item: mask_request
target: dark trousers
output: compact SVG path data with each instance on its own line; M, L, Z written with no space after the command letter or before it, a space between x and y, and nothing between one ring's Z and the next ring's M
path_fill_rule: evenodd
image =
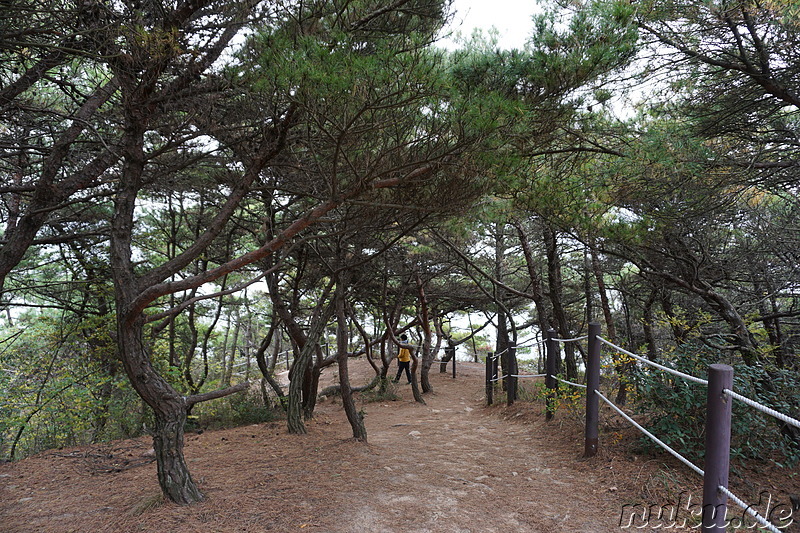
M396 377L394 381L396 382L399 381L401 375L404 369L409 383L412 381L410 370L410 361L404 362L398 361L398 369Z

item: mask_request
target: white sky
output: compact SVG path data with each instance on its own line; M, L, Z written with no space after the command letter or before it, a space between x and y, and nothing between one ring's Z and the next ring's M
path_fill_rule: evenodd
M455 14L451 30L455 32L460 32L463 37L470 37L474 28L481 28L485 35L491 27L498 29L498 45L502 48L522 48L532 28L531 16L540 8L535 0L454 0L453 5ZM443 43L449 48L454 45L448 43Z

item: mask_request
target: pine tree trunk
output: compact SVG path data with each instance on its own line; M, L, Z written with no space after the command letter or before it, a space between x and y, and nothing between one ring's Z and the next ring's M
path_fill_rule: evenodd
M329 304L312 317L310 330L304 337L304 344L293 364L289 375L290 379L287 410L287 424L289 433L298 434L306 434L306 430L304 422L304 411L303 398L309 389L309 384L305 382L309 377L308 369L313 355L317 349L318 341L331 314L334 305ZM330 284L324 292L319 307L321 307L331 288Z
M187 408L184 398L173 388L153 369L149 356L144 350L142 319L126 322L123 314L118 321L118 332L123 365L134 388L155 414L155 424L153 440L157 463L158 479L162 492L170 501L180 504L187 504L203 501L203 495L193 480L184 459L184 428L186 420Z
M313 418L314 412L316 405L317 397L322 369L318 364L309 364L304 382L303 393L303 415L305 420L309 420ZM318 347L315 352L318 356Z
M542 281L536 269L533 253L529 240L522 226L519 222L514 222L525 259L531 285L530 290L533 297L534 305L536 310L538 323L540 330L543 333L549 330L552 326L547 317L547 307L545 301L545 296L542 287Z
M367 431L364 422L363 415L357 409L352 392L352 388L349 381L348 360L346 352L337 356L339 368L339 377L340 389L343 402L343 406L348 420L351 426L354 439L367 443Z
M420 369L421 384L423 393L433 393L433 388L429 376L429 371L432 364L431 339L432 335L430 326L429 311L427 296L421 278L417 272L416 278L419 300L419 307L420 323L423 334L422 341L422 353Z
M553 228L546 224L543 228L543 234L546 251L548 270L548 282L549 294L558 335L562 338L569 338L571 334L565 310L562 302L563 292L563 286L560 257L558 251L557 234ZM575 360L574 343L564 343L566 373L567 379L575 379L577 375L577 365ZM558 373L562 372L562 362L557 360Z
M303 391L304 379L306 375L305 368L309 365L312 353L315 348L312 342L307 342L295 360L290 373L290 379L287 409L287 425L289 433L294 434L306 434L307 432L304 421L303 410Z
M590 241L591 266L598 289L601 304L601 308L606 326L607 336L610 341L616 343L620 342L616 331L616 325L612 314L603 272L598 253L593 236ZM625 405L627 398L627 386L629 379L629 374L633 367L630 363L620 362L618 356L614 356L615 369L619 380L619 384L615 400L616 405Z
M411 387L413 396L416 402L425 405L426 403L423 398L420 390L417 371L418 367L418 358L412 350L412 363L410 369L412 380Z
M154 411L156 422L154 438L159 483L166 498L178 504L188 504L201 501L204 497L193 480L183 457L183 439L187 410L186 400L154 369L144 339L144 315L132 306L141 291L132 259L131 243L136 202L135 187L131 186L124 189L115 199L115 216L112 224L111 261L115 293L118 350L125 371L133 387L142 399ZM139 176L143 160L134 153L125 163L124 174L128 176ZM138 137L140 155L142 138L141 133Z
M336 336L337 344L337 352L336 356L338 367L340 390L345 412L352 429L353 437L360 441L367 442L367 433L362 414L357 410L354 400L348 372L348 333L345 302L346 292L345 284L347 279L345 272L339 272L335 296L336 304L337 332Z
M155 426L153 438L156 457L158 478L162 491L171 501L181 504L189 504L204 500L202 494L192 479L184 458L184 427L186 419L186 410L180 397L181 402L175 402L169 410L160 409L155 412Z
M234 366L236 359L236 351L238 346L240 329L239 313L236 313L235 319L236 323L234 327L233 336L230 348L230 355L226 362L222 383L224 387L229 387L231 384ZM231 318L232 312L229 316L229 321Z

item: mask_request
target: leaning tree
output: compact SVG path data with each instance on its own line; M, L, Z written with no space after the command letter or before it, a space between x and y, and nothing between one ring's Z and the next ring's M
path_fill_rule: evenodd
M437 175L442 158L453 153L449 147L412 159L349 179L314 182L314 168L278 173L279 163L306 160L288 149L313 153L318 143L301 141L337 133L319 127L316 105L324 101L325 77L315 78L312 69L335 57L343 65L376 51L392 50L397 59L427 43L441 23L445 7L441 2L399 1L389 8L370 2L350 3L340 9L323 1L313 5L302 2L277 5L258 2L200 1L146 7L127 3L85 2L42 10L34 2L14 1L3 18L3 84L0 95L4 171L13 178L2 188L5 228L0 257L0 280L4 279L31 248L53 233L53 222L64 207L102 202L108 207L104 229L108 256L114 288L118 353L132 385L155 414L154 441L161 489L173 502L190 503L202 498L183 458L183 430L187 409L195 403L220 395L216 392L183 397L155 368L145 332L153 319L181 313L192 290L268 256L342 204L369 192L427 180ZM159 208L157 191L182 190L190 203L212 188L224 192L205 204L206 226L162 261L142 260L142 209ZM196 269L197 259L226 237L226 230L247 198L266 190L304 190L302 208L279 220L271 238ZM245 50L260 39L261 50L295 51L281 56L283 73L292 74L296 65L309 66L300 79L278 75L257 87L242 72L252 65L245 54L233 56L234 37L251 22L270 29L242 45ZM398 143L409 145L408 130L394 132ZM378 102L352 119L383 109ZM349 88L360 92L359 80L351 77ZM275 203L284 208L286 198L275 194ZM398 77L398 95L408 89ZM177 304L168 309L170 295L177 295ZM345 89L327 87L329 97Z

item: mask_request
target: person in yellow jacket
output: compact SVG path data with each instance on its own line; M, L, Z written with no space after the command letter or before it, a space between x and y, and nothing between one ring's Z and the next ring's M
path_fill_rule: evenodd
M409 385L412 381L410 370L411 354L411 346L408 344L407 335L403 334L399 337L401 341L399 345L401 347L397 356L398 362L398 369L397 374L393 382L397 384L403 371L405 370Z

